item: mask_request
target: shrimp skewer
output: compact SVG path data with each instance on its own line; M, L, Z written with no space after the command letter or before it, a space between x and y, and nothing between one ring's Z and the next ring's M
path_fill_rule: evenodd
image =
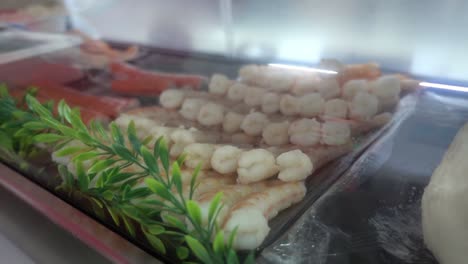
M267 221L275 216L281 211L300 201L304 198L306 191L305 186L303 182L295 182L293 183L285 183L272 186L261 192L253 193L233 206L223 227L225 233L225 237L229 237L230 233L237 227L237 235L233 245L235 249L255 249L261 244L267 235L270 229Z

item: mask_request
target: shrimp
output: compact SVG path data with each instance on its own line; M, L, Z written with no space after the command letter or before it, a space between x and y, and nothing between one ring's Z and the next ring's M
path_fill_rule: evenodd
M175 89L170 89L163 91L159 99L160 104L165 108L174 109L175 109L179 108L182 104L185 96L183 91Z
M264 95L262 99L262 103L261 106L262 112L269 114L272 114L278 112L280 107L280 97L277 93L273 93L269 92Z
M299 112L300 103L299 98L286 94L281 96L280 103L280 112L284 115L285 115L289 116L298 114Z
M401 89L401 82L399 77L395 75L390 75L386 76L383 76L373 82L372 89L373 94L377 96L382 107L386 107L394 105L398 102Z
M170 149L170 156L175 157L179 156L183 152L184 148L188 145L196 142L195 138L192 132L184 129L178 129L171 133L170 138L174 143Z
M202 169L207 169L211 168L211 159L215 150L215 146L212 144L193 143L186 146L183 151L186 154L185 165L190 168L196 168L200 163Z
M351 137L351 129L349 124L344 122L328 121L322 125L322 132L321 143L328 145L340 145L345 144L350 141Z
M232 175L224 175L214 174L214 175L200 179L202 180L199 182L204 184L198 184L198 187L196 188L193 196L192 199L196 200L202 195L206 193L221 189L234 184L235 184L236 178ZM188 192L189 188L185 188L183 192ZM188 197L188 194L184 196Z
M264 95L266 92L264 89L256 87L250 86L246 91L244 99L244 103L247 105L252 107L259 106L262 104L262 100Z
M326 78L323 78L318 84L317 89L321 96L325 99L329 99L337 97L340 93L340 87L339 83L336 78L330 77Z
M223 123L224 113L224 107L221 105L215 103L209 102L208 103L202 106L198 114L197 119L200 124L207 126L211 126L218 125Z
M315 145L320 142L321 134L321 124L314 119L309 119L305 118L293 122L289 127L288 132L290 138L290 142L297 145L306 147Z
M230 133L232 133L240 131L241 127L241 124L245 117L246 116L233 112L228 112L225 116L225 117L223 121L223 131Z
M319 115L323 112L325 101L321 94L317 93L311 93L303 96L299 98L299 112L301 116L308 117L315 117Z
M325 102L325 105L323 115L326 119L328 117L335 118L339 118L344 119L347 117L348 113L348 106L347 102L342 99L333 99Z
M238 183L245 184L260 181L267 178L271 177L277 173L279 169L275 161L274 155L270 152L264 149L254 149L242 153L238 161L238 167L237 171L238 177Z
M137 135L139 138L143 138L147 136L152 127L158 125L157 123L150 119L144 117L140 117L126 114L121 114L115 121L116 124L123 129L128 127L129 124L132 120L134 123L136 128L138 128L137 131Z
M254 82L257 77L259 74L260 69L259 68L257 65L245 65L239 69L239 75L244 82L250 83Z
M351 118L354 119L363 121L368 120L377 114L379 107L379 102L378 98L374 95L363 92L359 92L354 98L351 102L349 108Z
M309 93L318 92L317 86L320 81L317 77L318 76L311 76L307 75L302 78L298 78L295 84L292 88L291 91L293 95L299 96L304 95Z
M234 173L236 172L239 158L243 151L236 147L228 145L224 145L226 146L221 146L216 149L213 154L211 160L211 167L216 171L223 174Z
M283 153L276 158L276 163L280 166L280 171L278 177L281 181L299 181L304 179L312 173L313 169L313 165L311 159L305 154L300 150L294 150Z
M220 210L216 219L218 225L221 226L223 225L228 215L231 208L238 202L248 195L252 193L262 191L268 188L270 184L265 182L259 182L254 184L242 185L229 185L219 190L215 190L207 192L200 196L197 201L200 207L202 216L202 225L208 225L209 209L214 197L220 192L224 193L221 200L223 206Z
M228 99L234 101L243 101L246 95L246 93L249 88L249 87L241 83L234 83L233 85L229 87L228 91L227 96Z
M343 92L343 97L347 100L352 100L355 96L357 94L360 92L368 92L369 88L368 82L369 81L360 79L358 80L351 80L347 82L344 84L342 94Z
M262 113L258 112L252 112L245 117L241 124L241 129L248 135L253 136L257 136L262 134L263 129L269 122L269 121L266 115Z
M225 95L227 92L230 86L232 85L233 81L229 80L225 75L219 74L214 74L211 79L209 85L209 92L215 94L221 95Z
M262 135L264 140L266 144L273 146L279 145L283 145L289 142L288 127L289 129L289 122L285 121L286 122L278 123L271 123L264 127Z
M376 125L374 126L380 127L388 123L392 118L392 113L386 112L383 113L379 114L373 117L373 118L371 122Z
M306 191L304 182L290 182L292 183L277 184L272 186L261 192L254 193L248 196L234 205L231 210L223 227L226 238L237 228L237 235L233 244L234 248L239 249L251 250L257 248L263 241L269 232L268 220L277 215L279 211L283 210L300 201L304 198Z
M170 136L175 129L175 128L166 127L162 126L154 126L150 129L149 133L152 137L153 135L153 140L156 140L162 137L168 145L171 145L172 142Z
M267 87L272 90L278 92L285 92L289 90L293 85L295 80L293 75L286 72L278 71L272 71L270 75L269 76L268 85Z
M189 98L185 99L179 112L185 118L189 120L195 121L196 120L201 109L206 103L206 101L201 99L195 98Z

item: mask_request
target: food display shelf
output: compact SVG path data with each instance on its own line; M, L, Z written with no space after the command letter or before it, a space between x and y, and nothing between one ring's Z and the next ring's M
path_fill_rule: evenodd
M447 147L456 132L468 118L467 97L464 93L422 89L404 96L392 121L384 127L367 135L351 153L326 165L307 181L308 192L304 201L283 212L270 222L271 232L257 252L258 262L269 263L327 263L332 264L361 263L437 263L424 246L420 226L420 199L424 188ZM56 177L43 178L48 173L56 173L51 167L50 161L45 161L46 172L26 174L22 177L5 165L0 166L0 184L14 193L59 225L112 261L118 263L158 263L157 257L163 261L170 262L152 251L146 243L131 238L116 226L101 221L80 203L55 194ZM222 73L234 79L240 66L248 62L219 57L201 56L197 54L177 54L155 49L143 48L140 56L130 62L144 69L171 72L197 74L208 76L216 72ZM101 95L109 95L108 73L101 70L84 70L86 74L80 80L74 80L67 84L84 92ZM140 98L143 105L151 105L157 102L157 98ZM21 164L15 167L21 171Z

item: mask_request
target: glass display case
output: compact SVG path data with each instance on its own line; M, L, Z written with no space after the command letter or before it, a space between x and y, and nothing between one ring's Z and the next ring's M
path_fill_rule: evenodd
M421 201L424 190L457 132L467 121L468 113L463 58L457 42L444 42L435 32L456 36L456 28L445 31L453 22L450 18L465 5L454 0L443 4L433 2L408 4L358 1L297 1L293 3L278 1L132 1L64 1L62 11L51 15L67 19L69 30L52 33L35 33L30 21L7 23L0 33L0 82L4 83L0 96L0 184L30 204L40 212L115 263L180 262L188 261L212 263L439 263L425 245L421 221ZM443 5L437 13L441 20L422 22L423 10L432 10Z

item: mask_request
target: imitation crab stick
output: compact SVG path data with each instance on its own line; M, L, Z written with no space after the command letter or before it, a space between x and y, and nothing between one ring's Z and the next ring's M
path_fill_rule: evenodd
M125 63L113 62L110 66L111 73L114 75L114 80L111 85L112 89L117 92L137 95L158 94L172 86L182 87L187 86L198 89L201 85L204 79L202 76L194 75L172 74L146 71Z
M67 103L72 105L92 109L105 115L111 117L117 117L119 113L132 107L138 105L138 102L134 99L115 98L113 97L88 95L74 90L71 88L57 84L52 83L45 81L32 83L39 88L39 95L45 95L51 99L58 101L64 98Z
M84 123L88 124L91 120L98 120L104 122L108 122L110 118L102 113L101 113L88 108L83 107L79 107L80 109L81 116ZM47 101L53 100L54 102L54 114L56 114L59 112L57 110L58 100L55 100L47 95L47 94L38 90L38 91L35 97L39 102L44 103L49 102ZM10 91L11 95L19 100L20 100L24 97L26 93L26 89L14 89ZM78 105L69 105L72 107L76 107Z

